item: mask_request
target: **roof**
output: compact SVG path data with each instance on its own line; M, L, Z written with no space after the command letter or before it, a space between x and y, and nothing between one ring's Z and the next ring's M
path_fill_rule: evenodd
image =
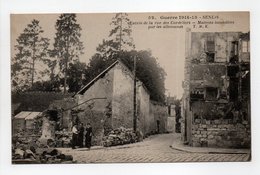
M92 86L95 82L110 70L118 63L119 63L130 72L130 76L133 78L134 76L131 70L119 59L120 60L117 60L108 67L93 79L86 85L74 95L78 94L82 94L86 92L88 88ZM142 86L149 95L150 93L149 91L146 87L143 82L142 82L136 77L137 82L141 83Z
M23 111L19 113L13 118L18 119L33 120L34 119L38 116L42 114L42 112L37 112L27 111Z
M120 62L118 60L113 63L107 68L98 75L93 79L86 85L80 90L75 94L82 94L91 86L101 77L105 74L118 63Z

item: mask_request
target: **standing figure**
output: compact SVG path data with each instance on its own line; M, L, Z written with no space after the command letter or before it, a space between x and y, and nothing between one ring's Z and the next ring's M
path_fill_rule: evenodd
M85 140L85 145L89 150L91 146L91 140L93 133L92 132L92 128L90 124L91 123L87 123L86 129Z
M80 123L78 133L78 145L81 149L83 146L83 142L84 134L84 130L83 123Z
M77 146L78 132L77 126L75 123L72 128L72 135L73 133L72 138L72 149L75 149L76 144Z

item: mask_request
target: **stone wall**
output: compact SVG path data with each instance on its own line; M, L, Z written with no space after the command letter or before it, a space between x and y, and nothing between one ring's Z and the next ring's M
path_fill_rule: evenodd
M51 103L48 108L50 110L56 110L58 112L58 116L57 117L61 119L60 124L61 122L61 127L67 129L69 132L72 128L72 123L71 108L72 108L77 105L76 100L74 98L70 97L60 100L56 100Z
M167 123L168 111L167 106L165 106L161 104L156 103L151 101L150 106L150 117L153 118L153 121L149 126L150 131L154 132L158 132L158 124L159 126L159 133L163 133L167 131L166 129L167 127Z
M196 119L193 124L192 127L192 139L191 146L206 147L210 147L243 148L250 148L250 125L248 121L244 121L240 123L235 123L231 120L214 120Z
M150 132L149 127L150 124L152 123L150 113L149 114L150 108L150 96L144 86L140 83L140 85L138 82L137 88L138 86L137 95L137 107L138 121L137 126L138 128L144 135L149 133Z
M107 72L104 76L99 78L93 85L89 87L83 95L78 94L74 97L77 99L77 104L83 104L75 108L75 114L78 118L80 122L82 122L85 127L88 122L92 125L93 133L94 137L93 138L93 144L96 145L100 145L101 143L104 132L104 127L105 125L107 129L112 127L111 116L109 117L108 118L106 114L109 107L111 109L112 96L113 92L113 80L114 74L113 70ZM107 98L105 99L94 99L96 98Z
M114 92L110 94L113 94L112 107L112 122L113 128L123 127L128 128L133 128L133 95L134 90L133 89L134 85L133 78L131 73L126 67L121 64L117 64L113 69L114 69L114 74L113 91Z

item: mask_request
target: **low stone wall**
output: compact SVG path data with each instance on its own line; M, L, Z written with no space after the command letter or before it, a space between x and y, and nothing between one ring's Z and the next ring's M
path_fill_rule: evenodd
M193 122L192 129L192 139L191 146L204 147L213 147L234 148L249 148L251 144L251 141L250 124L248 121L244 121L240 123L235 123L231 120L209 120L197 119Z

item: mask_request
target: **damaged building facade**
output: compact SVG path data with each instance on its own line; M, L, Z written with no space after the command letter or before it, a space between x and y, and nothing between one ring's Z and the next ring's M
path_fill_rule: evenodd
M182 105L182 138L185 144L192 146L207 147L217 147L240 148L250 147L251 140L250 125L250 38L249 33L235 32L192 32L189 28L186 33L185 68L185 78L183 84L184 91Z

